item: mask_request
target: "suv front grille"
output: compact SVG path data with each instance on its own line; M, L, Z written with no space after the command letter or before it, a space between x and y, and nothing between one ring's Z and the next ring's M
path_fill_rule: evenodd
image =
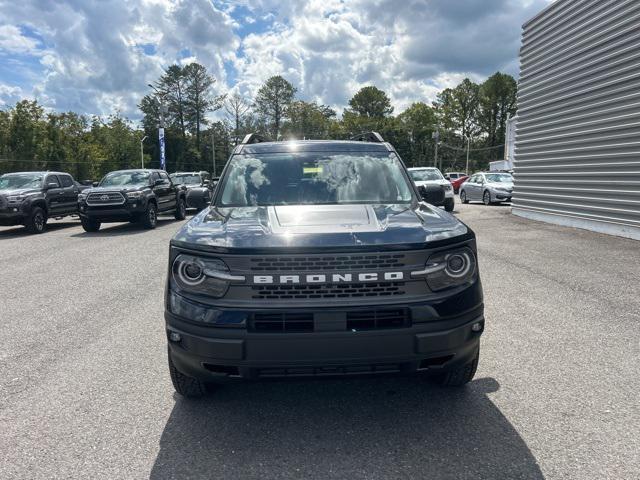
M404 288L406 282L380 282L378 283L329 284L279 285L260 285L252 286L253 295L253 299L273 300L300 299L356 298L369 297L387 297L406 294Z
M89 206L121 205L125 203L125 199L123 195L119 192L106 192L102 193L93 193L89 194L86 201Z
M370 270L401 267L405 265L405 254L362 254L359 255L308 256L255 258L251 258L251 270L257 272L270 272L274 271L283 272L296 272L311 271L315 272L328 271Z
M354 310L342 314L338 313L335 315L346 315L343 331L375 330L397 328L406 328L411 326L411 314L409 309L405 308L392 309ZM316 331L313 313L264 313L254 314L249 323L249 330L254 332L267 333L295 333L312 332ZM326 331L319 327L318 330Z
M0 195L0 209L4 209L7 207L7 203L8 203L4 196Z

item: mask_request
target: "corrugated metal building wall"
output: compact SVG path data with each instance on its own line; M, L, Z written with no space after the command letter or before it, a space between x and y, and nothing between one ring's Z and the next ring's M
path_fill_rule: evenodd
M640 0L558 0L524 25L521 52L521 72L518 97L518 117L515 154L515 184L512 213L520 216L634 238L640 239Z

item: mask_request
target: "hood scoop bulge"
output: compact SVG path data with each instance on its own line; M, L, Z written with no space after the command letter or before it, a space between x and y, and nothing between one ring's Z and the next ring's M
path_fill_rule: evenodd
M294 206L281 206L269 207L268 213L273 232L281 234L287 233L294 234L366 232L378 231L382 229L371 206L367 205L296 205Z

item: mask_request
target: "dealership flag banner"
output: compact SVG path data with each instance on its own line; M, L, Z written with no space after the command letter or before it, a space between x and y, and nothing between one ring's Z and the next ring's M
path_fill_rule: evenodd
M165 145L164 128L159 128L159 134L160 156L160 168L165 171Z

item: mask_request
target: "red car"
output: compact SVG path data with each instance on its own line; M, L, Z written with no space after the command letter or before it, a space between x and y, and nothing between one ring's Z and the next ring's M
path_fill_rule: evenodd
M451 183L453 187L454 193L457 194L461 185L470 177L463 173L450 173L445 174L445 178L447 178Z

